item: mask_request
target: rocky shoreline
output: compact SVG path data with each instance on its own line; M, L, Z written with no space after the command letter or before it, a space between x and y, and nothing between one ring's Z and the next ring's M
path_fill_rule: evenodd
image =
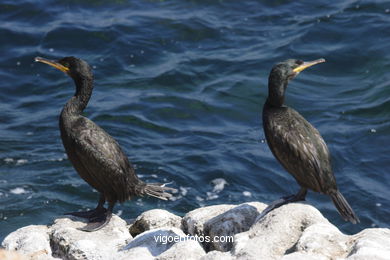
M332 259L390 259L390 228L370 228L353 235L345 235L333 225L316 209L310 205L299 203L292 203L274 210L259 221L255 220L267 205L259 202L250 202L237 205L216 205L199 208L189 212L182 218L165 210L155 209L144 212L131 224L115 215L109 224L101 230L90 233L77 230L85 224L76 218L62 217L56 219L51 226L35 225L23 227L8 235L1 244L4 249L0 251L0 259L72 259L154 259L163 260L186 259L216 260L235 259L281 259L285 260Z

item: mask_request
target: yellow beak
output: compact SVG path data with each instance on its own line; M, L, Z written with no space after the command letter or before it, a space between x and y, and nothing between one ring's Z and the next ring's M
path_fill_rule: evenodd
M37 62L41 62L49 65L55 68L60 70L61 71L66 73L69 72L69 68L64 66L61 64L57 62L53 61L40 57L36 57L35 60Z
M317 64L325 62L325 59L321 58L313 61L307 62L305 62L303 63L294 69L293 68L293 72L298 73L304 70L305 69Z

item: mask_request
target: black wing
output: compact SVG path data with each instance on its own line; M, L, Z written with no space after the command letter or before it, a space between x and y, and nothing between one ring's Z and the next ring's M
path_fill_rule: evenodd
M292 174L300 185L318 192L323 192L336 189L336 182L332 171L329 152L326 144L318 131L297 112L291 108L285 107L280 108L265 108L263 116L263 124L268 144L274 155L287 171Z
M92 121L84 117L80 117L73 125L70 135L74 145L73 150L77 159L85 172L79 175L87 174L90 180L96 182L91 186L95 187L107 197L111 196L113 200L125 201L132 195L137 195L134 194L136 187L140 182L135 173L133 168L117 142L106 132Z

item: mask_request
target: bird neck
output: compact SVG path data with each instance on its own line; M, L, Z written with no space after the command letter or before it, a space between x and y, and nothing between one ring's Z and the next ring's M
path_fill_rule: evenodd
M86 107L92 94L93 86L93 79L91 78L77 78L79 79L74 79L74 80L76 87L76 91L74 95L71 99L70 98L64 107L62 114L63 113L64 113L72 115L77 115L81 114Z
M269 78L269 82L268 85L269 91L268 95L267 102L270 106L278 107L282 107L284 104L285 92L288 84L288 80L284 80L277 76L275 77L271 74Z

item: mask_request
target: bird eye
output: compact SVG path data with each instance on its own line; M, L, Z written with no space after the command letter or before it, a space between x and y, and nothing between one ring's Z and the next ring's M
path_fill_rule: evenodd
M296 60L296 64L299 65L303 64L304 62L301 60Z

